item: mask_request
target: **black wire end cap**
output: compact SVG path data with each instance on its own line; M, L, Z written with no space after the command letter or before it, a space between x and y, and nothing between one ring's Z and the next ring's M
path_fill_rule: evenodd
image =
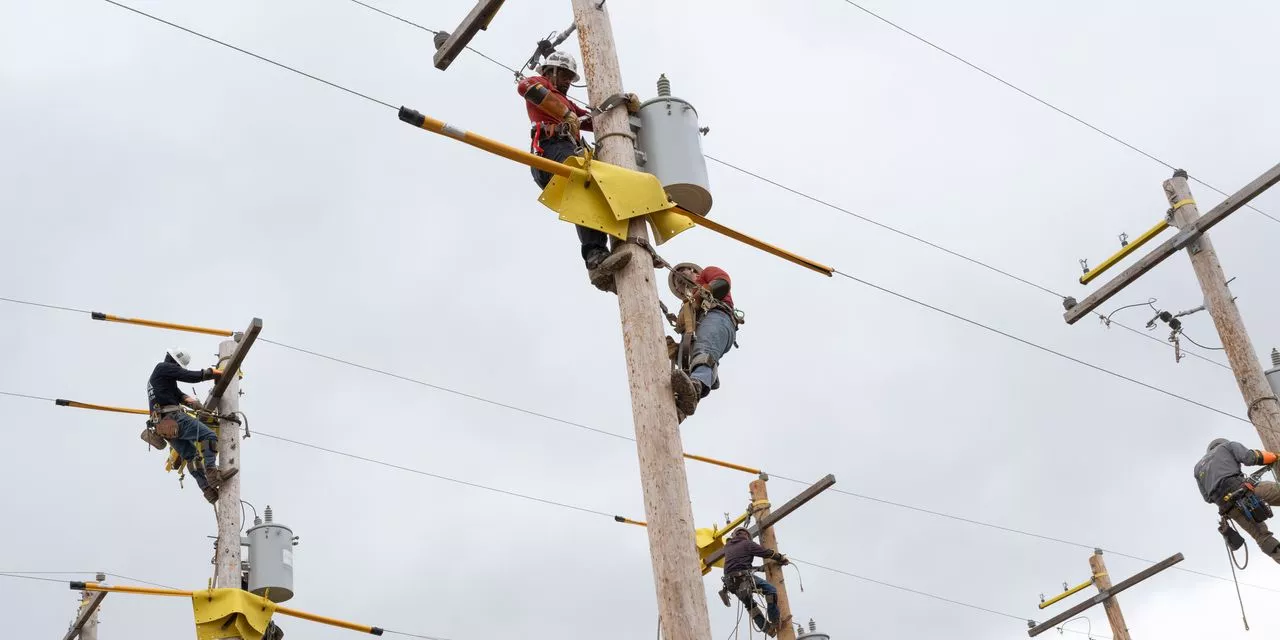
M422 127L425 121L425 117L417 111L403 106L401 106L399 110L399 119L416 127Z

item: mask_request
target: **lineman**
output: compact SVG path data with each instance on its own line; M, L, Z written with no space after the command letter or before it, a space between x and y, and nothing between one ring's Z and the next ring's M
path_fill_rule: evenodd
M234 475L236 470L232 469L224 477L216 463L218 439L210 428L184 411L183 405L198 410L205 410L198 398L183 394L177 386L178 382L194 383L217 378L223 374L217 369L189 370L185 368L191 361L190 353L184 349L173 348L167 351L164 360L156 365L148 381L148 404L152 413L152 421L142 435L143 439L156 448L163 449L166 442L172 446L186 464L192 476L208 501L213 504L218 498L218 487L221 482Z
M741 321L732 301L730 276L722 269L712 266L703 269L696 264L687 262L675 265L669 278L669 288L684 302L678 316L677 331L687 334L690 326L694 327L687 373L679 361L672 374L672 384L678 410L682 416L693 415L700 400L719 387L718 366L720 359L735 345L737 327Z
M1280 564L1280 543L1263 522L1271 511L1256 503L1250 504L1250 498L1254 497L1267 505L1280 507L1280 483L1263 481L1253 485L1244 476L1241 466L1271 465L1277 461L1277 454L1269 451L1248 449L1243 444L1222 438L1212 440L1205 455L1195 465L1194 472L1201 495L1206 502L1217 505L1223 521L1219 530L1227 536L1225 519L1229 518L1254 539L1262 551Z
M740 527L735 529L724 549L724 572L722 580L724 587L719 593L722 602L729 607L728 593L734 593L748 609L753 609L753 621L757 629L775 637L780 622L776 588L763 578L754 575L752 568L753 557L771 559L781 565L787 565L789 561L783 554L766 548L752 541L748 529ZM757 588L765 597L767 605L767 620L755 607L750 595Z
M576 60L568 53L552 52L537 70L540 75L524 78L517 84L517 91L525 99L528 116L531 122L531 151L537 155L562 163L569 157L582 154L583 146L580 130L592 131L592 123L588 112L571 101L566 95L572 84L578 77ZM576 226L582 256L592 284L603 291L614 291L613 274L629 262L629 253L610 254L607 233L581 226ZM538 187L545 189L553 175L535 168L531 170Z

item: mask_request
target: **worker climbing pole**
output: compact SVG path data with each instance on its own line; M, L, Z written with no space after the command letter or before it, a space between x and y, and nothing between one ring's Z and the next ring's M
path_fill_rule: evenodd
M681 422L686 417L694 414L700 400L720 386L718 371L721 358L736 345L737 329L745 322L745 315L734 307L729 274L719 267L710 266L704 269L696 264L687 262L674 265L668 277L669 288L682 302L679 312L671 320L681 338L679 342L667 337L668 352L673 362L672 383Z
M225 372L213 367L197 370L188 370L192 357L187 349L171 348L153 369L147 384L148 406L152 415L140 437L154 447L163 450L166 444L171 445L180 458L179 465L184 465L210 503L217 503L222 482L234 475L237 469L230 469L224 474L217 464L218 436L209 426L187 412L186 407L198 412L208 413L200 400L179 390L177 382L196 383L221 377Z
M538 75L524 78L517 83L517 91L525 99L527 113L531 123L531 153L561 163L571 157L584 155L587 151L580 132L593 130L590 114L570 100L567 95L572 83L579 79L576 60L569 53L552 51L538 67ZM630 255L625 253L611 253L606 232L578 224L576 230L581 246L581 252L591 283L603 291L614 291L613 274L628 263ZM533 178L540 188L545 189L553 177L551 173L532 167ZM633 95L632 102L638 104Z

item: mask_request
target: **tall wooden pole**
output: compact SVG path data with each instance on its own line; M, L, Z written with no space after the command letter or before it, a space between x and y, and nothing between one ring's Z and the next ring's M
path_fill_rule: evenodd
M216 504L218 533L215 557L215 588L241 588L241 498L240 485L242 474L238 473L223 483L219 490L219 498ZM222 421L220 426L218 460L219 467L224 470L241 467L240 426L228 421ZM228 416L239 411L239 387L238 372L233 368L225 368L223 376L231 378L216 405L209 408L221 415ZM225 367L236 351L238 344L236 340L226 340L219 344L219 366Z
M786 588L783 567L773 562L765 562L766 579L777 589L777 602L779 613L777 639L782 640L796 640L795 629L792 620L789 599ZM766 481L762 478L750 482L750 492L754 514L758 521L766 517L771 513ZM775 527L768 527L760 532L760 544L767 549L778 551Z
M1128 630L1117 600L1114 596L1104 599L1103 606L1112 630L1114 640L1131 640ZM1113 586L1102 557L1102 552L1099 548L1089 559L1089 563L1093 576L1094 584L1101 594L1110 592Z
M1270 387L1249 337L1239 310L1227 285L1227 280L1211 240L1206 233L1185 248L1189 257L1203 293L1205 305L1211 315L1248 410L1248 417L1257 430L1265 448L1270 451L1280 451L1280 405ZM1186 173L1178 170L1173 177L1163 183L1165 194L1174 212L1173 224L1181 229L1201 218L1189 189Z
M666 640L710 640L710 625L698 554L694 543L694 523L670 378L671 366L667 356L655 274L649 254L630 241L616 250L633 254L627 266L615 274L645 508L662 637ZM624 91L607 5L599 0L572 0L590 101L595 106ZM625 168L636 169L634 141L625 107L617 107L593 119L599 159ZM649 236L644 216L630 220L629 238L648 240Z

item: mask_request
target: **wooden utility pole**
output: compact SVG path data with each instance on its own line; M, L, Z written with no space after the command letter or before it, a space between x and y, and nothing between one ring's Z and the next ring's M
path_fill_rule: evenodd
M216 506L218 531L216 546L214 588L241 588L242 550L241 546L242 516L240 485L242 474L237 473L221 485ZM219 365L225 367L219 386L224 386L224 390L209 408L220 415L229 416L239 411L239 393L238 364L232 369L230 365L240 343L233 339L221 342L219 346ZM241 468L240 428L238 424L225 420L220 423L218 463L224 471Z
M86 591L82 593L82 598L76 618L62 640L73 640L77 638L84 640L97 640L98 612L101 604L106 595L104 592L92 593ZM100 582L106 578L103 574L98 574Z
M1125 621L1116 597L1108 597L1102 603L1112 630L1114 640L1131 640ZM1113 590L1113 585L1108 574L1100 549L1095 549L1095 553L1088 559L1092 574L1093 581L1100 594L1105 594Z
M1033 638L1070 620L1099 603L1103 604L1112 629L1115 640L1131 640L1125 622L1115 599L1118 594L1139 583L1176 564L1185 558L1179 553L1165 559L1114 585L1111 582L1102 559L1102 550L1096 549L1089 562L1092 573L1092 581L1098 590L1098 594L1088 600L1078 603L1062 613L1043 623L1028 621L1029 630L1028 635ZM1055 602L1061 599L1061 596L1050 601ZM1077 589L1072 589L1069 593L1074 593Z
M777 604L779 611L779 618L777 622L777 639L782 640L795 640L796 636L784 577L783 566L773 562L765 562L766 579L777 589ZM750 482L750 491L753 513L758 520L768 517L772 513L767 490L767 480L763 477ZM761 530L759 539L761 546L778 552L775 526Z
M1248 410L1248 417L1257 430L1265 448L1270 451L1280 451L1280 403L1271 390L1248 334L1241 315L1227 284L1227 280L1211 240L1207 235L1202 235L1186 249L1204 297L1204 302L1213 320ZM1163 183L1165 194L1173 210L1173 225L1181 229L1191 228L1201 217L1188 186L1187 173L1180 171Z
M631 253L629 264L615 274L645 508L662 637L666 640L710 640L710 625L698 554L694 544L694 522L670 377L671 365L667 355L652 257L634 242L649 239L645 215L629 220L628 241L615 250ZM596 0L572 0L590 103L597 106L613 95L624 93L607 4ZM593 118L598 159L636 171L635 144L626 109L621 105Z
M1230 291L1216 252L1206 232L1280 181L1280 163L1226 198L1202 217L1187 184L1187 172L1180 170L1162 184L1169 206L1169 224L1178 228L1177 234L1157 247L1082 301L1066 298L1064 318L1070 325L1081 319L1174 253L1186 249L1204 296L1204 303L1212 317L1247 407L1248 418L1255 427L1266 449L1274 451L1280 450L1280 402L1270 388Z

